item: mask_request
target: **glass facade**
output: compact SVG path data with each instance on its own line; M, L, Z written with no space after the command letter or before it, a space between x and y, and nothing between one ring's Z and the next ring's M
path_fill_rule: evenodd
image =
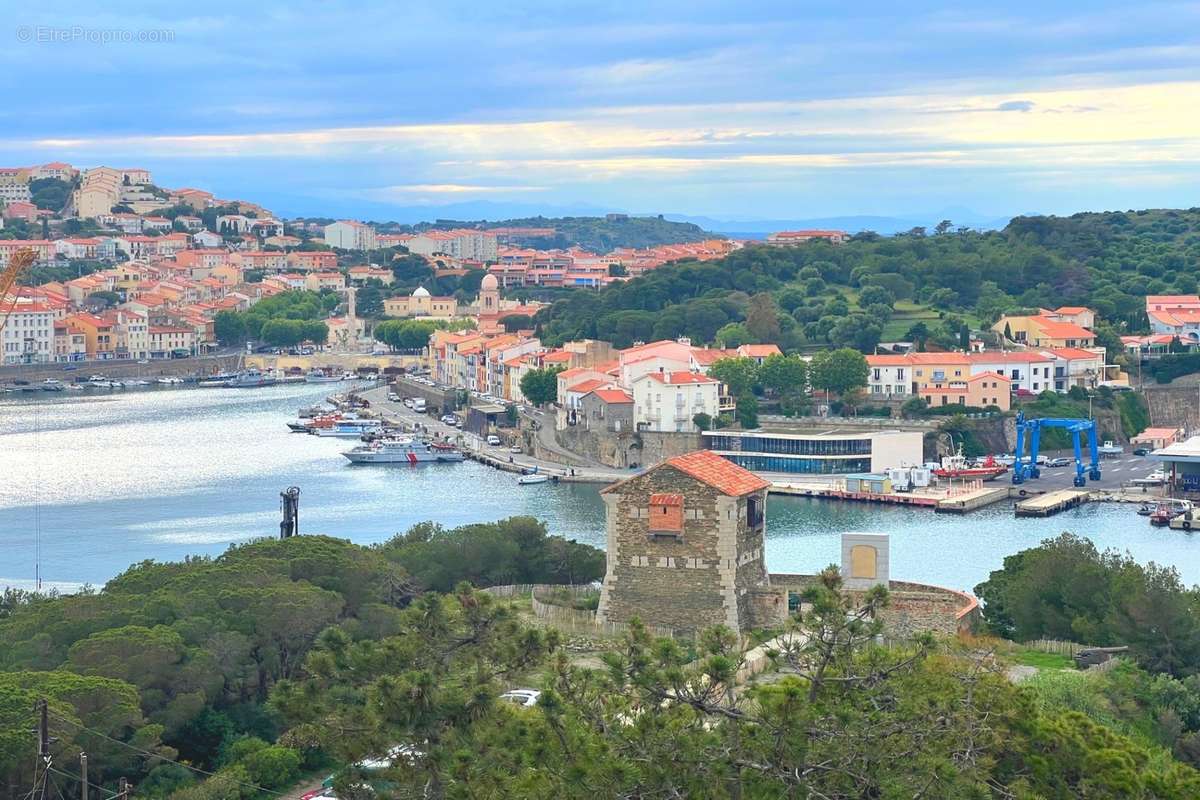
M869 472L871 465L871 458L805 458L801 457L731 454L722 453L724 457L736 464L752 471L815 474L839 474L861 472Z
M734 434L718 434L704 437L710 450L807 456L852 456L856 455L869 456L871 452L871 442L869 438L842 439L832 438L819 438L813 439L777 437L763 437Z

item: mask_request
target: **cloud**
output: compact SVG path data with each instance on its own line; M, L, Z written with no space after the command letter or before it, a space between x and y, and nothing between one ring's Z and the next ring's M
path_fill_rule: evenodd
M1036 105L1033 101L1027 100L1015 100L1003 102L997 105L994 110L1002 112L1019 112L1026 113L1032 111Z

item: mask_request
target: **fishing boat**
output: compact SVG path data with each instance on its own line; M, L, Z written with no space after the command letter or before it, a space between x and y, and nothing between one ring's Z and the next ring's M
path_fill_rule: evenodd
M391 463L450 463L464 460L463 454L452 446L415 440L411 438L381 440L371 444L359 446L342 453L350 462L356 464Z
M306 383L327 383L340 382L343 378L339 375L317 369L312 369L305 376Z
M43 391L54 392L60 392L64 390L64 385L60 380L49 378L42 382L41 387Z
M1193 507L1190 501L1178 499L1166 499L1158 502L1149 517L1150 524L1156 526L1168 526L1172 519L1186 512L1190 512Z
M537 473L521 475L517 480L518 485L533 485L545 483L549 481L548 475Z
M255 388L269 386L273 385L277 382L275 378L256 369L251 369L240 372L233 378L221 384L226 388Z
M1006 472L1008 468L1002 464L998 463L991 455L987 456L982 463L977 466L969 466L960 446L956 453L942 458L941 467L933 471L934 475L943 479L970 479L991 480Z

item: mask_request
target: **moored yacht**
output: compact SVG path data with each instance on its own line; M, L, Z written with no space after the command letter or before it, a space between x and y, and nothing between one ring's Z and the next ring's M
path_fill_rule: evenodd
M460 451L452 446L415 440L410 438L384 440L357 447L343 453L348 460L356 464L383 463L407 463L412 464L434 462L448 463L461 461L465 458Z
M309 430L311 434L323 437L348 438L359 438L365 433L382 427L382 423L378 420L357 419L353 420L342 419L327 427L313 427Z

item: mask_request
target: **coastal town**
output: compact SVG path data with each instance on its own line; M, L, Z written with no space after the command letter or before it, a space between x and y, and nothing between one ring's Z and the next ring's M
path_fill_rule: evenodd
M1200 219L1197 3L924 4L327 2L98 5L70 1L11 9L0 82L9 88L0 165L0 800L1200 800Z

